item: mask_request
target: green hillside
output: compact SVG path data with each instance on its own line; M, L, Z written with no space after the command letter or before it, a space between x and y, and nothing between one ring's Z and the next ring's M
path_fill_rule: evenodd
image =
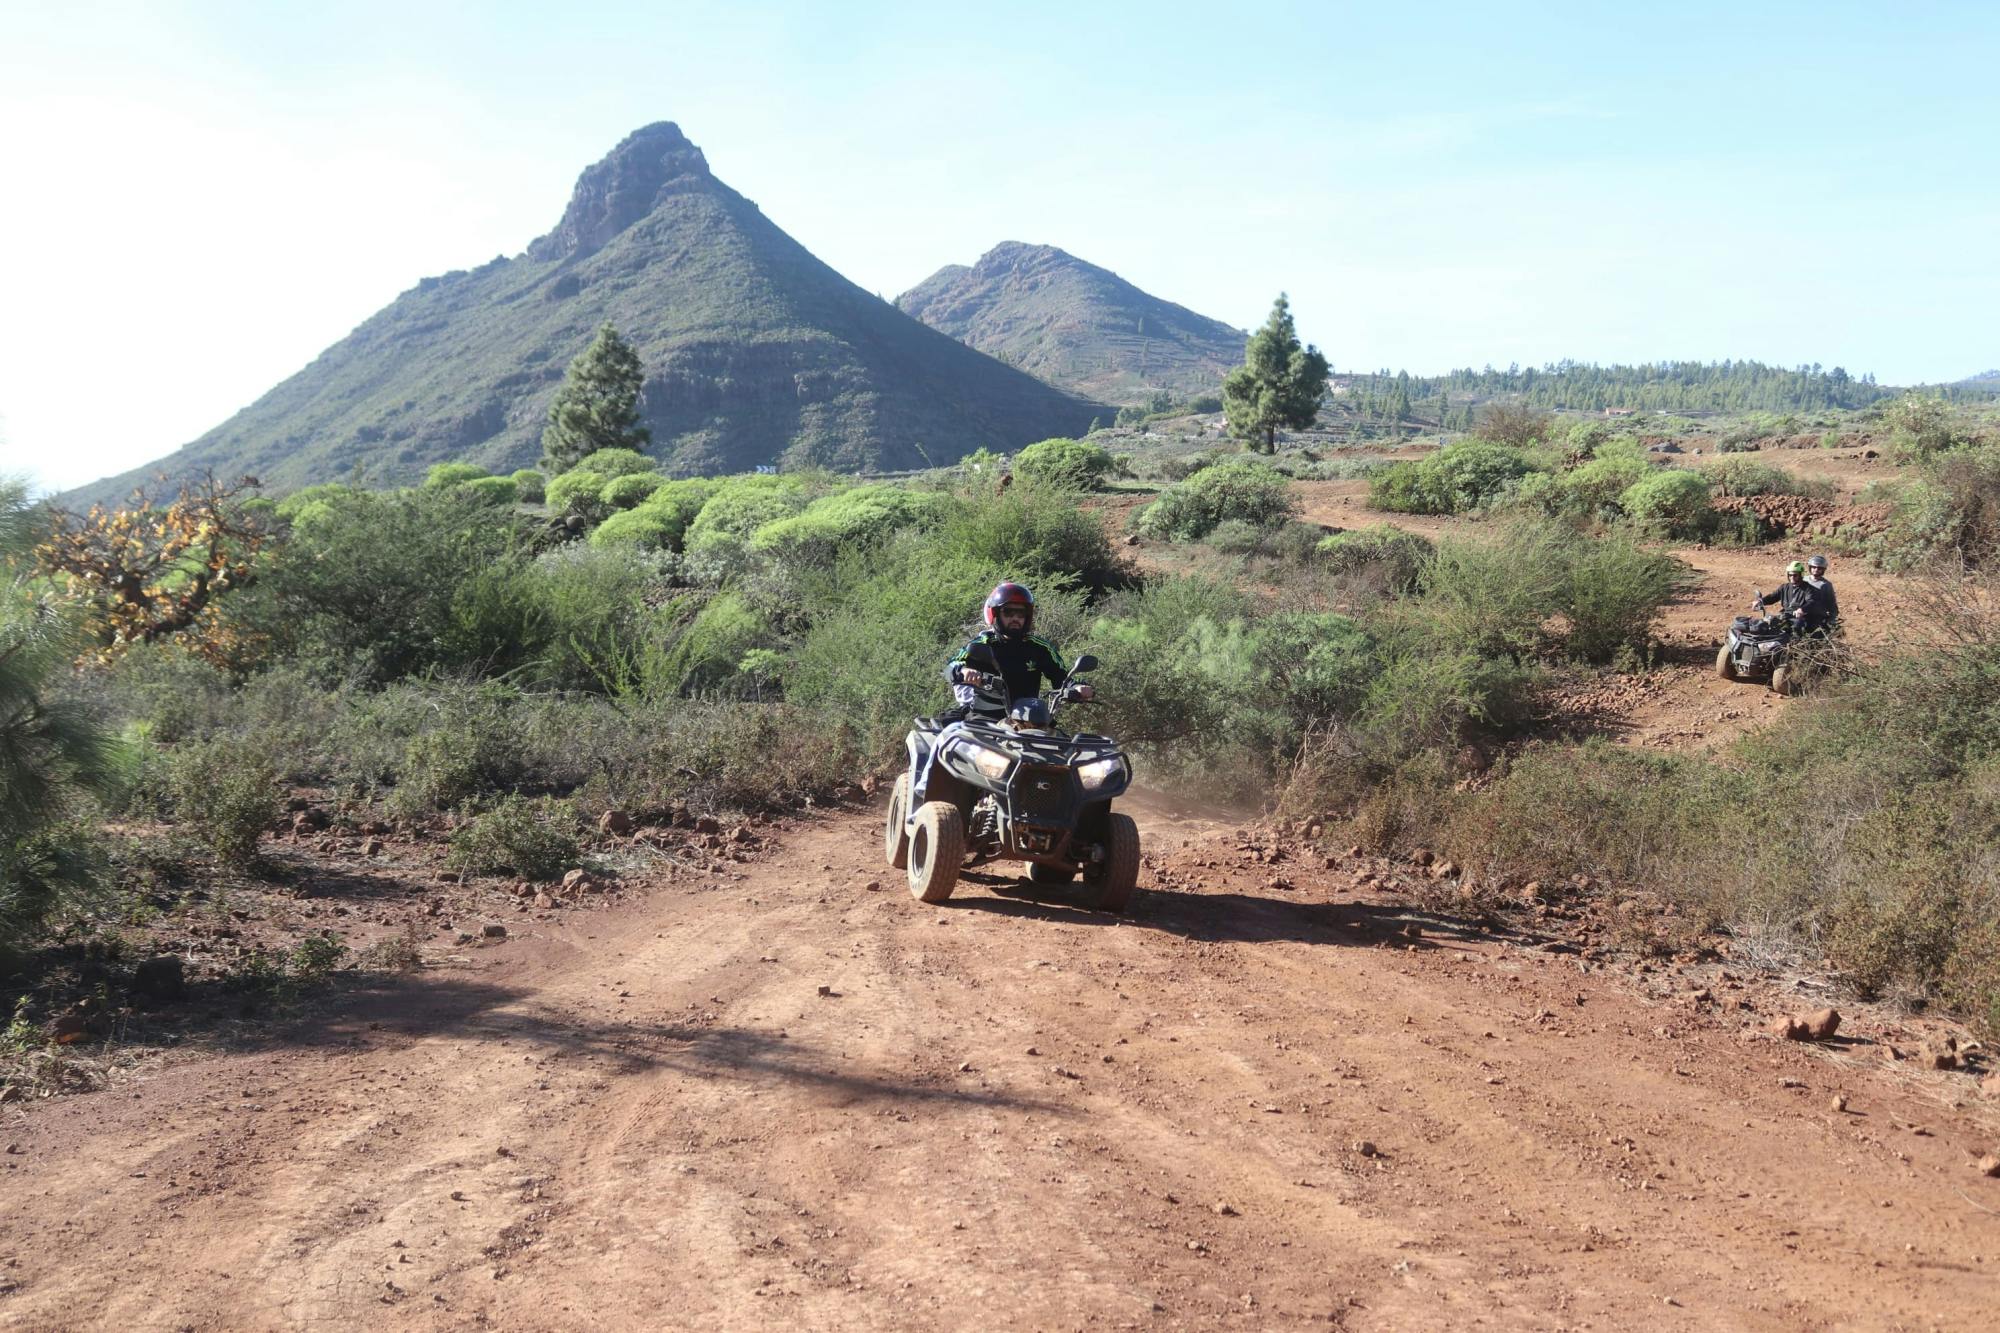
M639 129L582 174L560 223L518 256L424 280L236 416L160 462L80 489L69 501L117 497L155 473L251 473L278 491L360 472L375 484L414 480L436 461L467 459L500 471L534 462L547 405L569 362L608 320L638 349L646 364L645 412L659 458L670 471L686 474L740 471L765 463L856 470L949 461L980 447L1010 448L1053 435L1079 433L1103 407L1064 394L928 328L835 273L711 173L702 153L670 122Z
M1052 247L1006 242L989 251L974 266L949 265L898 299L897 306L934 328L1074 394L1120 404L1143 404L1161 389L1183 398L1218 391L1223 376L1243 363L1245 333L1146 293L1111 272Z

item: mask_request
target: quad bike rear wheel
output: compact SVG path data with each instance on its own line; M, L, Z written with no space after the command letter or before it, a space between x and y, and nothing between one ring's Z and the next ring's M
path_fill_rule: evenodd
M905 773L896 778L886 814L884 837L884 852L887 865L897 869L906 869L910 839L905 826L907 819L910 782L909 775Z
M1726 644L1719 650L1716 660L1716 674L1725 681L1735 681L1739 678L1734 660L1729 648Z
M949 898L956 883L965 854L965 826L963 817L955 803L929 800L919 809L908 841L906 869L911 896L925 903L942 903Z
M1124 913L1136 889L1140 858L1140 840L1136 823L1128 814L1112 813L1107 816L1104 859L1094 868L1095 873L1086 872L1086 880L1094 880L1099 886L1095 906L1100 910L1112 913Z

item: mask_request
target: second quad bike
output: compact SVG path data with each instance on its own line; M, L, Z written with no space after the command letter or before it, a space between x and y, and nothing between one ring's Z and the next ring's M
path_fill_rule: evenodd
M906 740L911 764L895 783L885 821L884 854L889 865L906 870L911 895L928 904L948 900L968 860L1009 859L1027 861L1029 880L1038 885L1065 884L1079 877L1095 890L1094 905L1102 911L1123 912L1135 893L1141 847L1135 820L1111 806L1130 787L1131 764L1111 738L1086 732L1066 733L1056 728L1056 709L1076 699L1074 675L1096 669L1096 658L1084 654L1052 706L1037 696L1007 701L1001 716L970 716L960 722L918 717ZM976 644L966 658L1004 693L1005 687L989 649ZM912 808L911 791L928 763L922 802Z

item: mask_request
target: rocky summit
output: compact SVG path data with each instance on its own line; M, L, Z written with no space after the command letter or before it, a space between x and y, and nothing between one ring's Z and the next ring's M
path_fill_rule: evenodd
M1141 404L1161 390L1182 398L1218 391L1223 376L1243 362L1246 333L1149 294L1111 272L1051 246L1006 242L992 249L971 266L949 265L898 298L898 306L929 326L1069 392L1106 402Z
M771 464L869 471L947 462L978 447L1012 448L1049 436L1078 433L1105 407L1061 392L918 322L830 269L711 172L703 152L670 122L637 130L582 174L558 224L519 255L425 279L237 415L158 463L78 489L67 502L115 499L155 475L254 474L273 492L358 474L371 485L410 482L436 462L465 460L500 471L534 463L547 407L571 360L609 320L639 352L647 368L644 415L664 468L680 474L722 473Z

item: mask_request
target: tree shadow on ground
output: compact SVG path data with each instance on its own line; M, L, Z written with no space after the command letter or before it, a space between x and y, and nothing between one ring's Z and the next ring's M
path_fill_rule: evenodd
M926 1082L907 1073L872 1070L776 1031L703 1022L606 1021L553 1009L519 988L424 972L344 974L316 1000L313 1011L236 1034L229 1046L238 1050L378 1048L431 1038L515 1046L567 1058L590 1057L608 1061L614 1077L669 1071L705 1080L729 1080L751 1085L790 1084L814 1087L846 1104L874 1102L968 1104L1027 1111L1067 1113L1063 1106L990 1088Z
M1292 942L1372 947L1384 943L1432 947L1494 938L1497 932L1470 921L1423 910L1413 904L1305 901L1290 896L1267 896L1237 892L1204 893L1141 888L1122 916L1095 909L1093 888L1085 885L1043 886L1005 876L968 874L962 879L990 891L992 896L975 891L952 897L945 907L1075 925L1124 927L1157 931L1203 942Z

